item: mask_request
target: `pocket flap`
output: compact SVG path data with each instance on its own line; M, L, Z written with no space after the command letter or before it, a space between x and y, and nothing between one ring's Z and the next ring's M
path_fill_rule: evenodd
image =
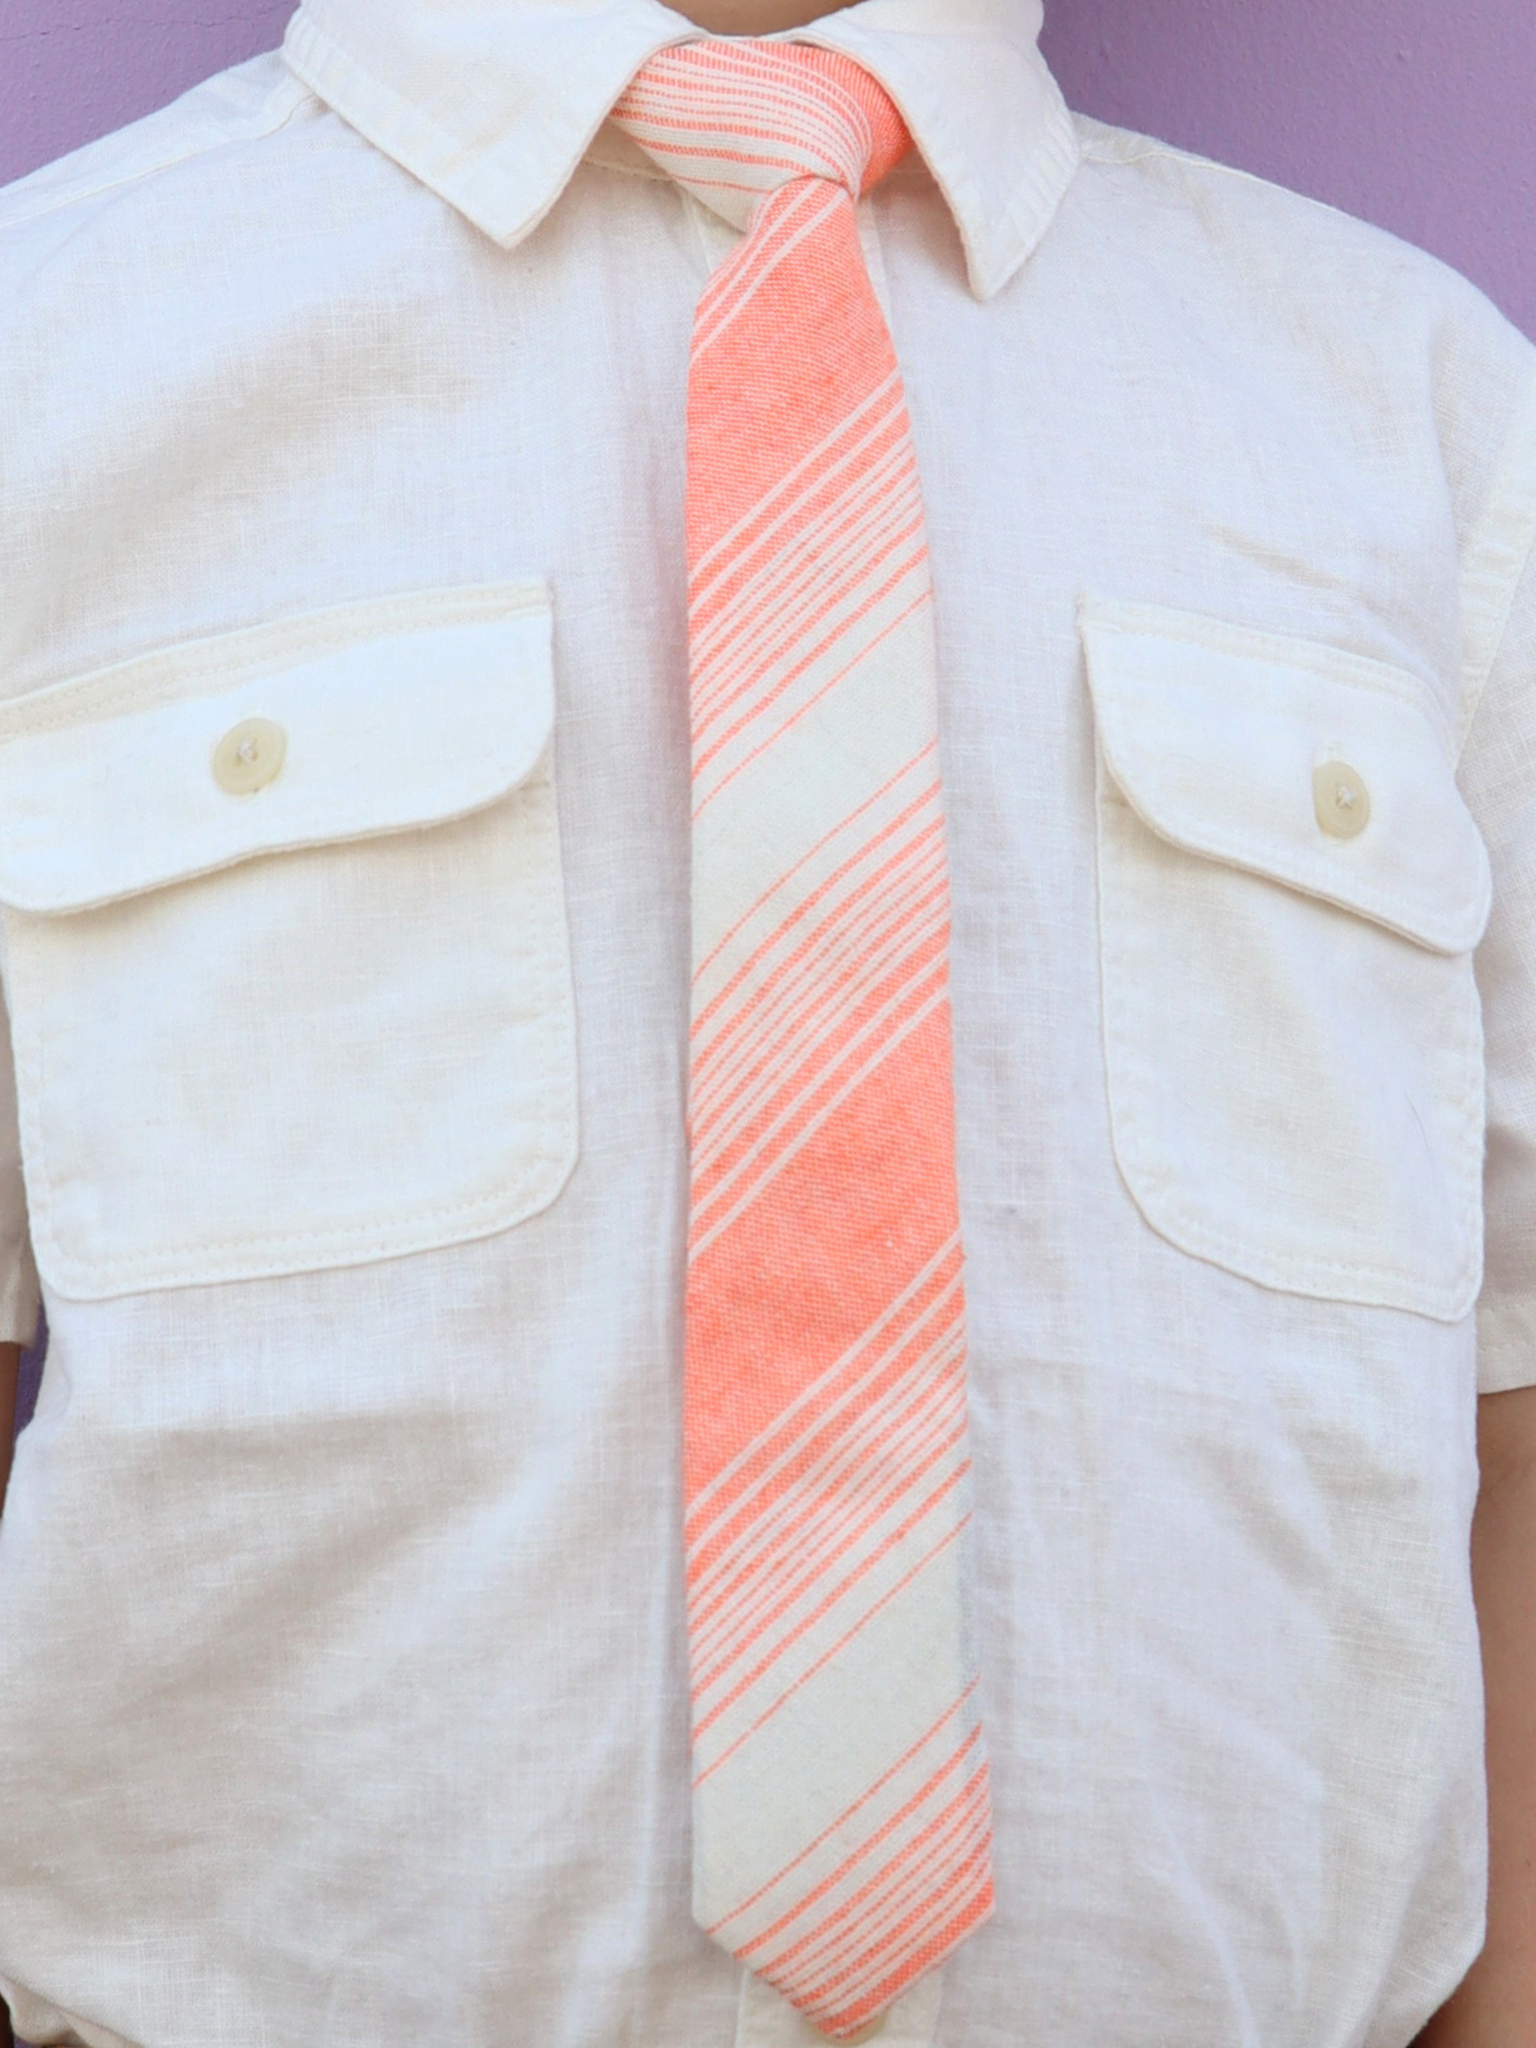
M1482 839L1457 789L1446 743L1424 687L1404 671L1316 643L1283 639L1157 608L1089 602L1082 607L1082 630L1099 737L1109 776L1150 830L1183 850L1243 868L1351 910L1435 951L1458 955L1477 945L1492 904L1490 870ZM1351 837L1324 828L1313 777L1331 763L1351 769L1369 815Z
M37 914L83 910L224 868L257 855L443 823L481 809L517 788L540 762L553 724L550 599L540 583L427 593L362 603L173 648L0 705L0 904ZM281 766L258 790L231 791L219 748L249 719L280 728Z

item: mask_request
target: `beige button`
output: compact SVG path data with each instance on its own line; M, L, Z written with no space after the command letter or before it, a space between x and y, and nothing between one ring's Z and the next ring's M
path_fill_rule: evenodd
M1314 799L1318 823L1325 832L1340 839L1351 839L1363 831L1371 816L1370 795L1364 780L1354 768L1345 763L1330 760L1314 771Z
M286 734L281 726L266 718L254 717L239 722L225 734L215 749L212 766L215 780L226 793L240 795L256 793L271 784L281 771L286 749Z

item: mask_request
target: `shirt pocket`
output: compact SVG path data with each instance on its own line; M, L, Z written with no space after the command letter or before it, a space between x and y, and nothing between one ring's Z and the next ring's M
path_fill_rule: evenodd
M549 597L541 584L430 592L351 606L178 647L0 705L0 901L32 1234L41 1272L62 1295L87 1298L355 1264L486 1237L552 1203L574 1164L577 1134L575 1035L551 755L554 708Z
M1449 745L1428 690L1411 674L1319 644L1287 640L1161 609L1085 603L1081 622L1098 738L1097 828L1103 1020L1113 1141L1120 1173L1146 1221L1173 1245L1273 1289L1460 1320L1479 1292L1482 1256L1483 1063L1480 1013L1471 956L1490 914L1488 855L1456 787Z

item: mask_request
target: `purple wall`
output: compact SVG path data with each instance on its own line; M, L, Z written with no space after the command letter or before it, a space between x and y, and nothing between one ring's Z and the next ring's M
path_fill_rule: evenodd
M1536 336L1536 7L1531 0L1047 0L1046 49L1076 107L1252 169L1379 222L1461 267ZM277 42L291 0L0 0L0 183L155 106L209 73Z
M1073 105L1107 120L1149 132L1322 198L1427 248L1468 274L1536 338L1536 9L1531 0L1047 0L1046 51Z

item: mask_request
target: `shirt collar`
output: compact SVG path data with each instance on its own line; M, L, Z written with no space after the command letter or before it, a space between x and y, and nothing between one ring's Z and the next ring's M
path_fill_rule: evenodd
M528 236L551 208L632 74L657 50L703 33L659 0L304 0L287 31L283 55L297 75L348 122L505 248ZM1038 47L1043 0L866 0L795 33L795 38L844 52L865 66L894 98L958 223L974 294L989 298L1015 273L1041 240L1078 165L1075 126Z

